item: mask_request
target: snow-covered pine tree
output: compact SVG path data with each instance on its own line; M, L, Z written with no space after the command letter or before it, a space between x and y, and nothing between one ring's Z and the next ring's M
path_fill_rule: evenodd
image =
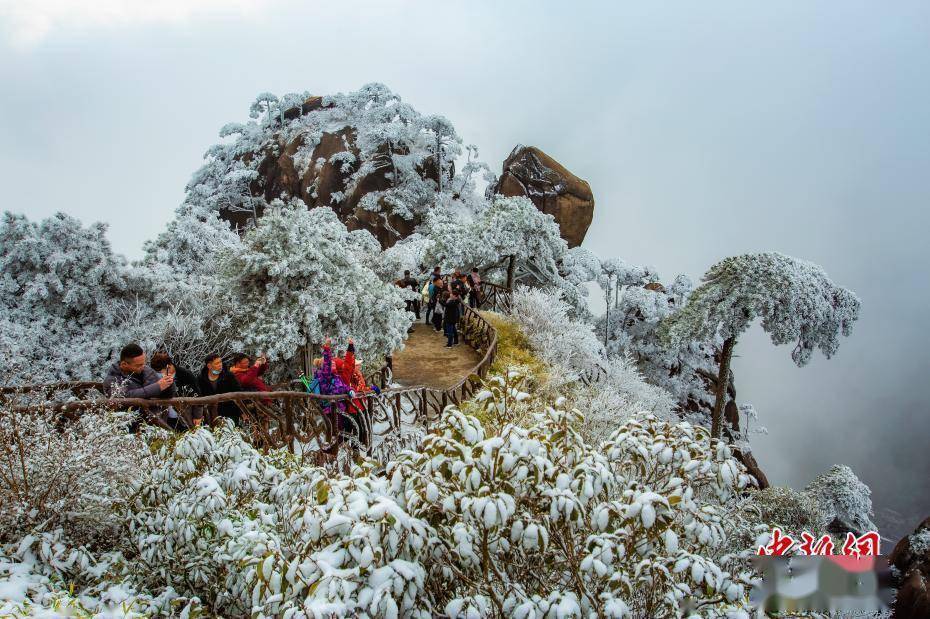
M726 258L710 268L703 278L703 283L691 295L685 307L663 321L659 331L663 340L672 345L681 345L696 341L707 341L719 336L723 341L712 421L712 436L720 438L722 430L722 415L729 375L731 356L739 335L757 319L776 345L796 343L791 357L799 367L805 365L817 347L828 359L838 350L841 335L848 336L858 316L860 301L852 291L835 285L819 265L775 252L767 252Z
M479 231L486 262L490 263L504 257L508 260L506 287L513 287L513 270L516 262L532 260L535 266L555 280L559 279L557 263L567 249L567 243L561 238L558 225L552 216L541 212L526 196L513 197L495 196L488 209L482 213Z
M194 370L208 353L217 352L223 354L230 352L231 326L234 304L226 289L219 284L218 257L222 252L236 252L241 246L240 238L213 211L182 204L177 210L176 216L156 238L145 243L145 255L131 270L134 294L130 301L117 304L116 310L123 338L137 341L147 350L164 349L179 363Z
M354 337L362 354L371 356L386 355L401 346L410 322L400 289L382 281L360 261L350 245L349 232L331 209L324 207L308 210L303 202L295 199L288 203L275 200L257 226L245 233L241 250L225 253L220 261L221 285L229 289L236 302L234 324L238 341L246 350L263 351L272 359L292 359L303 346L322 344L329 336L339 343Z
M115 323L112 308L117 301L128 298L130 287L125 259L113 253L105 235L107 224L97 223L84 227L78 220L63 213L58 213L38 223L30 222L25 216L6 212L0 225L0 305L4 317L0 323L0 345L5 357L21 364L20 378L25 382L50 382L60 380L85 380L98 377L103 370L108 355Z

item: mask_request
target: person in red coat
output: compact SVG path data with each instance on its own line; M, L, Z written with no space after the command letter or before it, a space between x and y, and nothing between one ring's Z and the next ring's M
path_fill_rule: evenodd
M267 369L268 366L267 359L263 356L258 357L252 365L249 356L242 353L234 354L229 368L243 389L247 391L255 391L268 392L270 389L261 377Z
M356 366L356 362L354 340L350 338L348 344L344 357L336 356L334 360L335 371L344 384L351 389L352 379Z

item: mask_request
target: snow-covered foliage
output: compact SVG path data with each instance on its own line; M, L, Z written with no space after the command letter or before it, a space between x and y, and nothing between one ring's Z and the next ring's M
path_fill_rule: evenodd
M910 551L916 556L920 556L930 552L930 529L923 529L909 536Z
M431 210L417 232L433 242L425 256L427 264L442 266L444 271L460 268L468 269L475 266L488 275L501 280L506 273L507 263L511 256L515 262L532 262L548 282L560 287L565 281L560 273L559 266L564 256L568 255L567 245L560 235L559 228L553 217L541 212L527 197L506 197L495 194L490 201L474 200L465 209L456 203L440 202ZM572 276L582 278L583 266L572 263ZM578 262L590 262L590 257L577 252L570 255Z
M15 542L0 544L0 617L127 617L178 616L186 619L201 616L200 601L183 598L170 588L153 595L142 591L134 583L139 566L129 561L118 551L95 552L67 538L60 528L53 531L31 534Z
M23 534L60 528L70 536L89 544L110 537L119 527L118 509L128 500L131 482L143 468L151 465L150 453L145 443L127 432L130 414L101 411L86 413L74 422L65 423L50 414L16 412L13 407L15 399L0 404L0 541L18 540Z
M117 547L94 553L58 531L34 534L0 548L0 577L14 594L5 602L4 613L79 606L97 613L129 603L138 614L208 610L222 615L285 616L431 617L435 614L528 617L604 615L617 617L680 616L690 607L697 616L714 617L746 608L750 573L742 555L726 551L733 524L724 519L730 504L751 481L723 443L711 443L704 429L645 416L626 422L602 445L587 444L576 431L582 413L539 404L524 424L486 424L454 407L448 408L416 451L403 451L378 475L367 463L347 474L334 474L307 464L300 455L255 450L230 424L215 431L205 428L156 443L151 462L137 469L130 499L113 519L126 529L110 541ZM534 401L515 381L503 390L490 385L478 397L484 409L513 410L516 401ZM144 449L144 439L123 435Z
M563 300L561 292L521 286L513 292L510 316L519 325L542 360L558 370L554 373L563 384L572 383L582 379L593 380L606 367L606 355L602 344L597 338L590 324L575 320L570 317L571 307Z
M221 257L222 285L236 300L234 323L243 348L265 352L272 359L290 359L305 345L323 343L328 336L339 342L354 337L364 353L373 356L389 354L400 346L405 338L410 319L398 289L381 281L373 271L361 264L349 244L349 233L330 208L323 207L309 210L300 200L286 204L276 200L255 227L249 230L243 239L242 248Z
M134 286L139 292L131 302L120 304L115 310L119 316L120 330L124 341L137 341L147 350L164 349L179 363L195 368L208 353L230 350L231 320L235 305L225 288L219 284L219 256L224 253L236 253L241 247L240 238L215 213L182 205L164 231L144 245L145 255L132 271Z
M706 341L693 340L671 347L659 337L659 326L680 307L690 294L687 277L679 276L668 290L656 285L647 288L635 277L636 269L630 269L635 278L622 289L613 288L615 299L608 315L598 322L596 331L600 337L607 330L607 350L610 355L630 356L647 381L673 394L682 410L710 409L712 397L708 392L704 376L716 375L717 366L714 357L715 350L721 343L718 336ZM646 274L649 270L642 268L641 272ZM702 421L697 416L693 422ZM620 279L628 283L632 279Z
M743 255L727 258L710 268L704 277L702 285L692 292L685 307L663 323L663 335L673 343L707 340L714 337L736 338L758 318L775 345L795 343L792 358L798 366L806 365L816 347L829 359L838 350L841 335L848 336L859 314L860 300L851 290L834 285L822 268L812 263L775 252Z
M583 417L580 431L587 440L594 442L602 440L611 434L617 426L625 422L639 412L646 411L663 420L678 419L678 415L673 412L676 404L675 399L668 391L650 384L645 381L632 359L624 356L610 356L604 370L595 383L577 385L571 395L574 405L589 412Z
M258 176L258 168L267 154L278 155L287 144L300 143L292 158L295 171L301 175L318 162L311 159L324 134L352 133L354 144L346 143L346 149L333 155L329 160L341 163L341 170L351 172L347 188L332 197L334 205L353 192L359 182L375 173L382 173L391 181L388 188L368 192L359 203L363 208L388 215L395 215L408 220L421 216L433 205L437 192L452 195L474 192L474 173L488 168L477 161L477 148L469 147L470 158L463 175L454 175L454 161L463 154L462 141L449 120L439 115L422 115L383 84L370 83L356 91L323 97L314 107L287 119L283 113L289 108L298 107L310 98L310 93L288 93L279 99L270 93L261 93L250 109L251 120L244 124L231 123L223 127L219 135L227 140L210 148L205 155L206 163L193 176L187 187L187 202L215 210L247 211L260 210L266 206L262 198L252 195L251 184Z
M837 464L816 478L805 488L804 493L816 501L825 521L821 523L824 527L835 518L861 532L878 530L872 519L872 510L871 491L867 485L860 481L849 466Z
M624 354L608 356L589 323L572 317L572 308L562 297L562 292L556 288L548 290L520 287L513 292L511 319L517 323L538 356L552 368L550 375L550 387L567 393L577 407L588 412L583 416L582 434L587 439L597 441L605 439L620 424L638 412L647 411L662 419L671 419L675 400L670 393L646 382L630 357Z
M486 253L484 263L490 263L504 256L511 256L518 261L532 260L535 265L554 279L558 278L557 263L567 250L567 243L561 238L558 225L552 216L542 212L526 197L511 197L495 196L488 209L484 211L478 227L483 249Z
M748 575L727 560L716 566L700 554L725 542L719 507L750 481L722 444L711 450L704 431L686 424L667 424L649 416L622 426L599 449L588 446L574 429L579 413L549 407L537 413L530 427L506 426L499 432L488 436L480 422L453 409L447 410L441 429L426 438L418 454L407 454L388 468L393 484L401 484L408 511L430 523L443 544L428 572L430 582L442 583L448 596L444 609L454 616L495 614L520 617L585 616L597 609L608 616L677 616L689 594L699 603L717 599L697 612L716 617L730 604L743 602ZM699 506L697 497L712 497Z
M117 322L113 310L115 303L130 299L130 284L124 258L114 254L105 236L106 224L98 223L85 227L76 219L61 213L37 223L28 221L25 216L5 213L0 229L0 350L5 358L18 361L21 366L28 368L29 375L17 378L22 382L45 382L91 378L103 367L113 345L112 335Z
M427 256L435 241L418 233L414 233L383 251L377 260L377 264L373 267L378 275L385 281L393 281L402 277L405 270L409 270L413 275L425 270L431 270L427 263Z

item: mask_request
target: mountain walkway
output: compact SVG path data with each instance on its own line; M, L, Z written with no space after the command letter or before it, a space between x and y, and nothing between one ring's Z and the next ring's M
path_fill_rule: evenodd
M77 419L84 411L145 409L173 407L189 426L193 407L211 407L231 401L252 420L244 429L256 447L295 449L297 443L322 449L343 444L334 431L337 414L350 424L363 426L358 434L366 438L355 447L372 456L376 446L381 445L380 456L385 457L399 444L395 439L403 438L405 428L418 427L428 431L448 404L459 404L473 395L493 364L497 350L497 331L475 310L465 306L458 328L461 345L445 349L446 338L418 320L404 350L398 352L387 365L368 377L368 383L382 389L381 393L330 396L307 393L299 381L292 381L269 392L240 392L200 397L179 397L162 400L104 397L100 382L80 382L0 387L0 401L11 401L15 413L28 414L40 412L58 414L64 420ZM510 311L512 291L499 285L481 282L481 311ZM363 405L364 415L348 414L342 410L350 400ZM26 399L29 404L16 405Z
M445 347L447 340L443 333L435 331L432 326L418 320L414 325L414 331L409 335L404 349L395 353L392 358L393 382L404 387L410 387L419 385L440 390L448 389L470 374L480 362L482 357L479 351L464 343L450 348Z

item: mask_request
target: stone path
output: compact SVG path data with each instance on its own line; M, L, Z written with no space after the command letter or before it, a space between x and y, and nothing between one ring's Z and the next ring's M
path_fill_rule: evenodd
M481 355L470 346L460 337L460 345L445 349L446 339L442 333L435 332L431 326L425 325L422 320L414 323L416 329L408 337L405 349L393 355L393 371L394 381L403 386L414 386L421 385L437 389L446 389L452 387L468 374L471 369L481 361Z

